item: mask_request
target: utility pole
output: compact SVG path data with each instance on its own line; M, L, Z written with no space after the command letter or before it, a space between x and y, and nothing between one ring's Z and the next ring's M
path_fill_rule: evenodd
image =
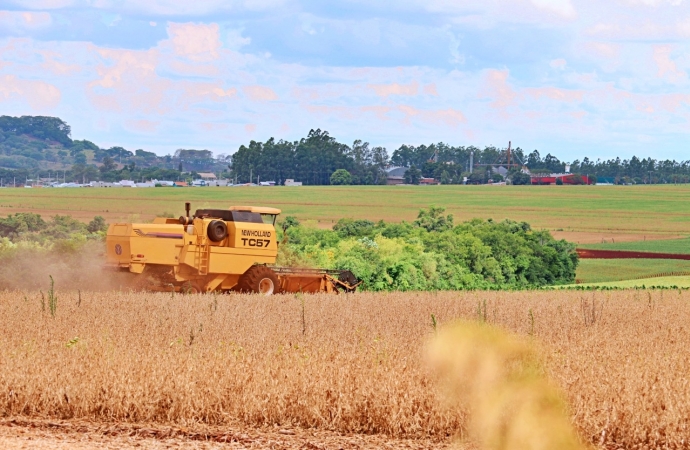
M254 168L250 167L250 184L253 183L253 169Z

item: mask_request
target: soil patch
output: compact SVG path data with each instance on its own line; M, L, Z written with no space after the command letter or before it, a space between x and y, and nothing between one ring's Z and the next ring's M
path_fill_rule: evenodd
M77 450L96 449L251 449L383 449L447 449L449 444L420 440L390 439L383 435L344 435L326 431L276 428L268 429L226 428L177 428L152 425L112 424L78 421L57 421L12 419L0 420L0 447L4 449L73 449Z

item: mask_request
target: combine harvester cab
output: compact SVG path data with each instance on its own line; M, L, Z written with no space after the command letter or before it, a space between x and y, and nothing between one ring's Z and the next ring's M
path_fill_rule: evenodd
M354 292L360 283L351 272L322 269L302 269L275 267L278 249L275 221L281 211L275 208L244 206L233 206L227 210L213 209L200 209L190 216L190 204L186 202L186 215L176 219L156 218L153 224L137 224L117 223L109 226L106 241L107 265L111 268L132 273L138 275L136 286L153 290L172 290L192 293L218 291L225 292L232 290L270 295L282 292L325 292L329 293Z

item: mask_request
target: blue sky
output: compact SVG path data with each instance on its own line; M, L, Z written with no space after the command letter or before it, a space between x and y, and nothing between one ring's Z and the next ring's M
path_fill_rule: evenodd
M392 150L403 144L425 144L442 141L454 145L505 146L509 140L527 151L538 149L569 161L583 157L648 156L686 160L690 115L690 6L686 0L468 0L326 1L268 0L0 0L0 115L58 115L71 125L74 138L88 138L103 147L115 145L167 154L178 148L204 148L227 155L251 140L302 138L312 128L322 128L345 144L359 138Z

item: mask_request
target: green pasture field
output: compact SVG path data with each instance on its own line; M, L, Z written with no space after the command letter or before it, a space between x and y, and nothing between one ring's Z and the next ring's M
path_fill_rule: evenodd
M312 220L320 227L330 227L342 217L398 222L414 220L420 208L436 205L444 207L455 216L457 222L477 218L502 220L507 218L530 223L534 228L554 231L559 236L577 242L597 241L601 236L626 236L627 240L640 239L636 242L578 245L582 247L665 252L690 253L690 239L662 240L666 238L690 235L690 215L686 203L690 196L690 185L616 186L448 186L343 186L158 188L34 188L0 189L0 216L23 211L35 212L47 216L66 213L82 220L90 220L96 215L103 215L108 222L123 221L148 221L159 215L183 215L185 201L190 201L193 208L225 208L231 205L256 205L277 207L283 210L283 215L292 215L303 221ZM669 272L690 271L690 261L664 260L582 260L576 277L586 283L608 282Z
M628 280L613 282L608 282L584 284L579 286L592 287L596 286L603 287L630 288L674 287L685 288L690 288L690 276L676 276L672 277L664 277Z
M68 214L84 220L101 214L109 221L137 219L147 220L164 213L182 215L184 201L192 201L192 208L225 208L231 205L260 205L282 208L284 215L292 215L301 220L314 220L322 226L329 226L344 217L391 221L414 220L419 209L433 205L444 206L459 222L477 217L486 219L526 221L536 228L567 232L591 233L630 234L653 238L687 235L690 229L687 201L690 196L690 185L616 186L344 186L156 188L12 188L0 189L0 216L25 210L49 215Z
M584 244L579 247L585 248L608 250L640 251L661 253L684 254L690 253L690 238L682 239L658 240L649 240L629 242L593 244Z
M584 283L614 282L622 280L627 280L635 278L650 277L664 273L675 272L690 272L690 261L683 260L661 259L581 259L579 263L576 275L577 279Z

